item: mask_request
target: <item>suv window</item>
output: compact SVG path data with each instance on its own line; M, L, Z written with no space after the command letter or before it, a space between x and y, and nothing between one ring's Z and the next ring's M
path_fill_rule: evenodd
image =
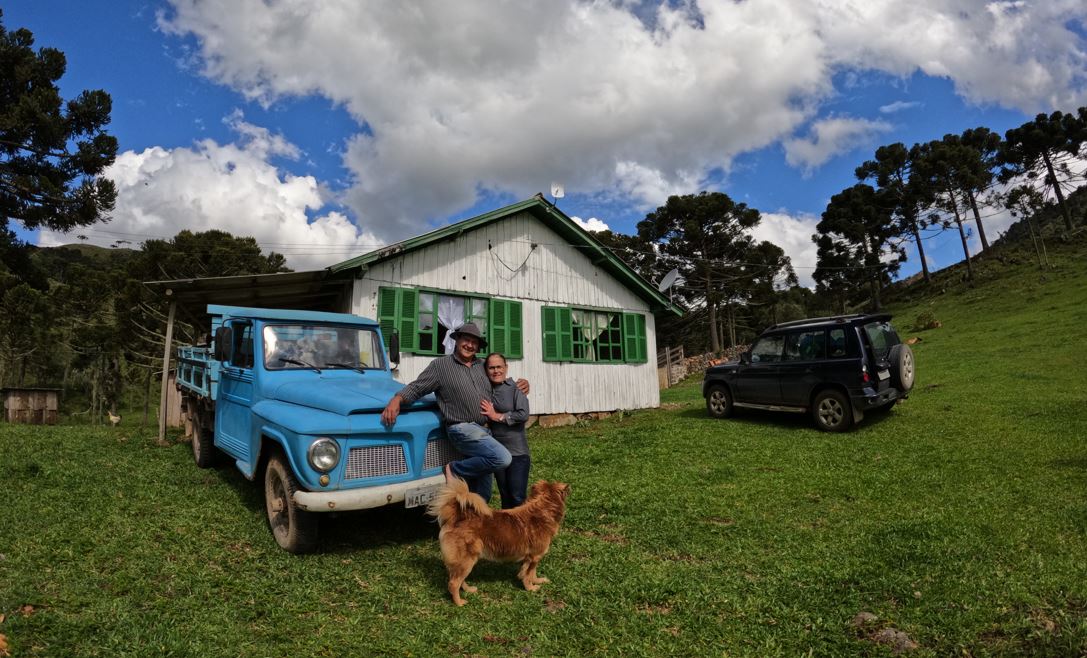
M781 361L784 337L779 335L760 338L753 347L751 351L751 361L754 363L769 363Z
M846 330L839 328L829 330L828 353L829 358L841 358L851 356L857 356L853 347L847 339Z
M896 332L888 322L873 322L864 325L863 329L873 350L874 355L877 360L885 360L888 356L891 348L900 342Z
M808 330L810 331L794 332L785 336L784 361L809 360L820 360L825 358L826 350L825 330Z

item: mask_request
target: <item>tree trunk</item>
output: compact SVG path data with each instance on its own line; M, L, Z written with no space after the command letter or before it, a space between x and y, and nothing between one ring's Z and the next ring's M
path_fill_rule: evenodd
M948 192L951 205L955 217L955 221L959 232L965 256L965 260L967 267L967 275L969 280L973 281L973 276L972 263L967 242L967 237L965 232L956 200L954 196L954 192L952 187L948 185Z
M879 269L878 264L878 254L875 258L867 237L861 240L861 244L864 254L864 261L866 269L871 269L868 278L874 310L876 312L881 311L880 294Z
M966 194L974 216L978 229L979 235L982 245L983 252L989 250L989 244L987 240L982 221L974 194L971 190L966 190Z
M151 389L153 374L152 370L150 368L146 371L144 404L142 427L146 427L149 419L149 412Z
M706 299L709 311L710 338L711 340L711 351L717 354L721 349L721 344L717 326L717 314L716 303L712 297L711 280L708 276L706 282Z
M1042 150L1042 157L1048 173L1048 179L1053 189L1068 231L1073 231L1073 226L1070 213L1067 206L1048 153L1046 150Z
M927 285L931 283L931 278L924 252L922 240L919 230L917 226L916 218L911 218L909 225L915 241L921 263L924 281Z

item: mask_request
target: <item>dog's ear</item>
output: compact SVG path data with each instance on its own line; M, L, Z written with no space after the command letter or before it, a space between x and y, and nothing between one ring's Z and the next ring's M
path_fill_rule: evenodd
M557 487L560 495L563 500L567 498L570 492L570 485L566 483L558 482Z

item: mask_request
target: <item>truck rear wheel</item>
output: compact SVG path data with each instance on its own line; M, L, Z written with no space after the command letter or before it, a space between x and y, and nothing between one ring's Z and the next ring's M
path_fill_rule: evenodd
M213 443L213 430L207 427L200 422L199 417L192 418L192 430L191 445L195 463L200 468L209 468L216 465L218 453L216 448Z
M300 488L284 457L278 453L271 456L265 470L265 498L267 518L272 533L280 547L289 552L299 554L312 551L317 542L317 519L310 513L298 508L293 502L293 494Z

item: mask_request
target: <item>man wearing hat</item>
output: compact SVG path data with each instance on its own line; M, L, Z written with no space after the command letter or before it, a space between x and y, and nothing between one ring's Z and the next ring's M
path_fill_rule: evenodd
M415 381L408 384L392 398L382 413L382 422L389 427L394 425L402 404L410 404L428 393L435 393L447 435L455 448L465 458L445 465L445 478L459 477L467 481L471 490L489 501L492 487L492 474L508 467L512 459L509 451L490 435L482 409L482 401L490 399L491 386L482 361L476 358L477 353L486 347L486 340L475 323L465 323L451 334L455 342L453 353L435 359L428 364ZM528 382L522 379L516 383L523 392L528 393Z

